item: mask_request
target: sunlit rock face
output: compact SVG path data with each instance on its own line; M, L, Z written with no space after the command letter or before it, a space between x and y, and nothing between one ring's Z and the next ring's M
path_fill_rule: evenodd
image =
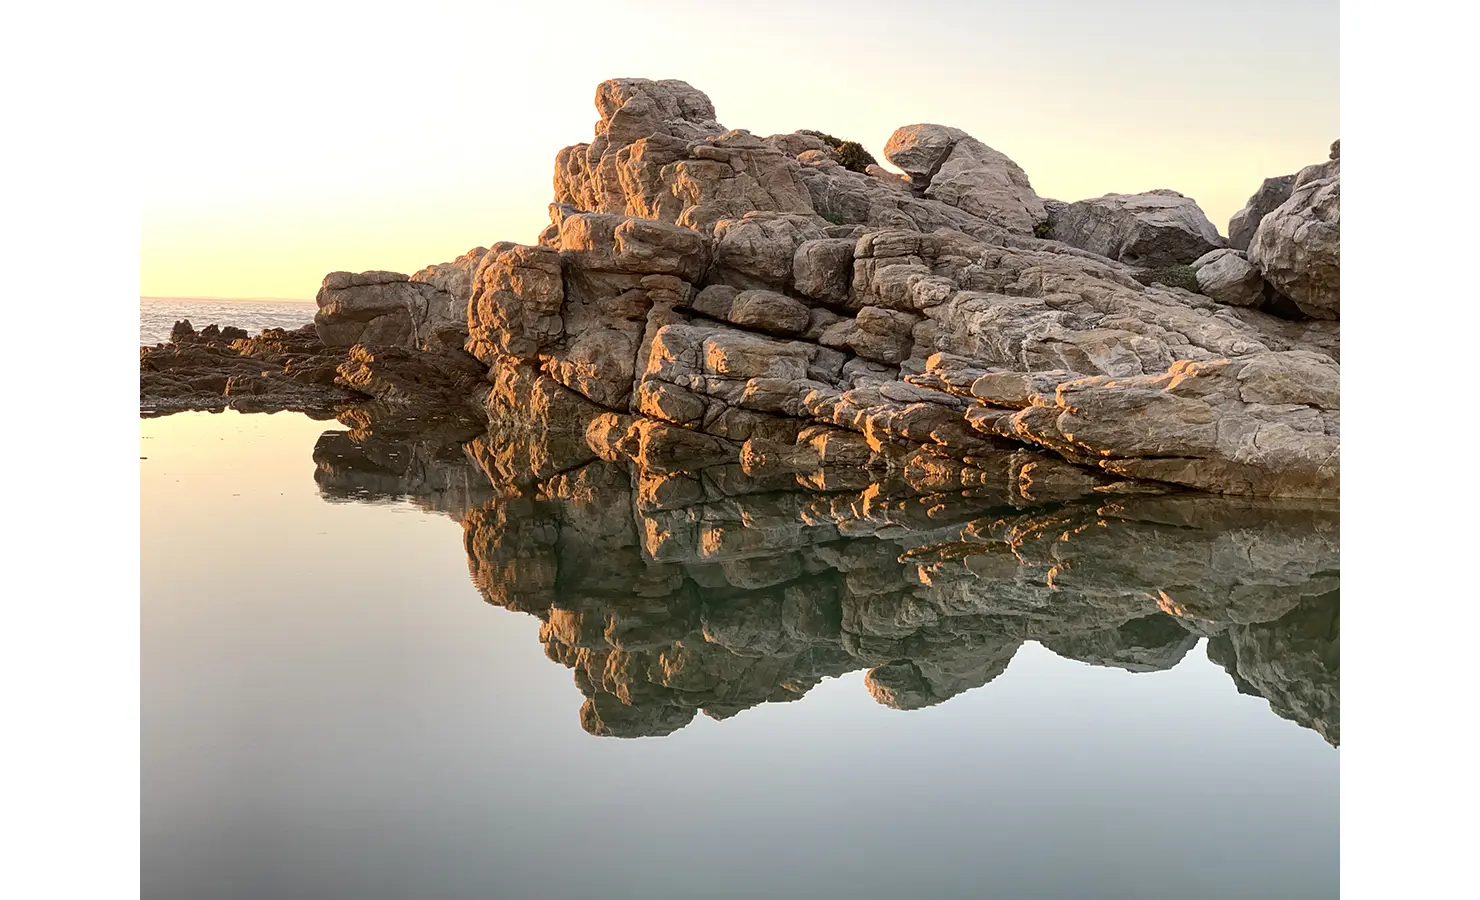
M1076 377L1064 372L1016 376L983 376L972 388L990 406L969 413L982 431L1027 440L1120 476L1171 483L1219 493L1332 498L1339 497L1339 365L1328 356L1308 351L1289 351L1202 362L1178 361L1165 374L1122 377ZM991 404L1021 408L1006 415L991 411Z
M1137 264L1191 262L1226 243L1191 201L1170 191L1056 205L1054 228L1071 231L1081 208L1103 241L1048 241L1049 209L1011 159L956 128L917 124L897 130L884 152L906 175L848 170L822 138L804 132L763 138L722 127L708 97L685 82L618 79L598 87L596 138L560 152L550 224L535 247L496 243L481 257L468 300L467 349L490 369L484 409L503 434L532 390L531 430L587 434L590 454L661 474L729 462L801 472L841 461L871 469L953 469L963 483L996 479L988 460L1025 443L1039 454L1039 489L1077 467L1080 481L1161 483L1248 496L1334 496L1339 480L1338 330L1336 324L1293 321L1266 312L1272 289L1244 256L1208 265L1209 296L1147 280ZM1087 444L1065 426L1081 411L1050 408L1060 386L1077 383L1096 403L1075 423L1110 422ZM1284 385L1277 403L1237 385L1183 404L1181 393L1239 378L1222 370L1260 372ZM1151 445L1205 425L1209 435L1172 461ZM971 388L982 379L1022 382L1005 397ZM1222 420L1243 423L1221 436Z
M1339 158L1308 168L1292 179L1289 195L1264 190L1247 254L1233 252L1192 200L1169 189L1066 203L1041 199L1013 159L959 129L937 124L906 125L892 133L883 151L901 175L841 154L842 140L807 131L763 137L723 126L709 97L686 81L625 78L597 86L595 137L557 154L549 225L530 246L498 241L409 275L333 272L324 280L315 321L321 343L345 354L330 379L335 387L410 409L476 407L490 423L485 460L497 469L548 445L542 434L585 435L588 447L526 462L542 473L600 458L663 475L730 462L755 471L807 472L849 466L884 472L908 466L966 484L998 481L997 461L1016 447L1032 454L1036 498L1071 484L1133 482L1256 497L1333 497L1339 486Z
M564 148L556 158L555 202L588 212L616 214L676 223L685 214L689 221L708 221L756 210L812 213L809 195L800 178L798 161L771 143L743 131L728 131L716 121L714 107L706 95L684 82L675 80L616 79L599 84L595 101L600 116L592 142Z
M895 131L883 149L887 158L905 172L911 185L925 198L943 203L1014 234L1030 235L1049 218L1043 202L1033 189L1025 172L1011 159L961 130L941 125L922 124L903 127Z

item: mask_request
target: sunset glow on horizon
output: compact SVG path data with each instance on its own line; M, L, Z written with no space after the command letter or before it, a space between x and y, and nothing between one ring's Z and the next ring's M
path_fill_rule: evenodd
M958 127L1016 160L1041 196L1066 201L1167 187L1195 198L1220 232L1263 180L1324 160L1339 131L1339 4L1334 0L1254 0L1236 5L1147 0L1108 4L1088 0L880 3L869 0L799 4L759 0L738 8L663 1L530 4L427 2L413 12L384 13L381 7L269 0L226 26L201 7L184 5L152 14L156 43L142 48L141 132L150 136L141 173L140 292L142 296L311 299L327 271L384 269L409 273L503 239L532 244L547 222L554 157L562 147L591 139L596 84L613 77L678 78L709 94L721 123L762 136L811 128L861 142L877 159L895 128L924 121Z

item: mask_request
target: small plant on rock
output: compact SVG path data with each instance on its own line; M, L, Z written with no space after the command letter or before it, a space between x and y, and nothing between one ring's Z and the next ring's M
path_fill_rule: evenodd
M877 164L877 160L857 142L844 140L819 131L803 129L798 133L807 134L818 138L828 145L838 162L850 171L865 173L868 166Z
M1196 294L1199 290L1195 269L1190 265L1183 264L1164 267L1141 270L1135 274L1135 278L1143 284L1160 284L1171 287L1182 288Z

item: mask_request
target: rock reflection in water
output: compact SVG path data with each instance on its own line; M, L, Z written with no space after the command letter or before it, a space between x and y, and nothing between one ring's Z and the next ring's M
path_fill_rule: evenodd
M876 701L899 710L931 706L996 679L1025 641L1036 641L1064 658L1136 672L1170 670L1206 637L1209 657L1226 670L1239 691L1265 698L1273 711L1339 745L1339 514L1332 503L1241 500L1187 493L1089 496L1048 506L979 491L924 494L888 474L848 471L752 477L733 464L677 475L657 475L593 458L578 435L490 438L461 422L381 424L360 413L340 416L352 431L326 431L313 452L321 492L331 500L406 498L462 521L471 579L489 603L538 616L547 657L572 669L582 695L581 724L591 734L630 737L667 735L687 725L699 711L720 720L762 703L799 699L823 679L867 668L865 683Z

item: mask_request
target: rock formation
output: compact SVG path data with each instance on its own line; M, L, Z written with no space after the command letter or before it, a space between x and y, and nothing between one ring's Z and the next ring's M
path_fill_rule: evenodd
M1226 242L1192 199L1172 190L1158 190L1134 195L1113 194L1069 204L1055 214L1050 236L1057 240L1130 265L1156 268L1190 263L1207 253L1225 246Z
M269 329L250 339L242 329L209 325L197 332L189 321L175 323L170 342L140 349L140 410L155 415L184 410L218 410L231 406L245 412L286 410L323 412L365 398L335 383L341 357L321 344L312 325L295 330Z
M1257 191L1249 199L1244 208L1235 213L1228 225L1228 247L1240 251L1247 251L1260 223L1264 217L1287 201L1293 189L1295 174L1266 178Z
M1229 247L1192 200L1168 189L1065 203L1041 199L1013 160L959 129L933 124L906 125L889 138L884 154L904 175L874 166L839 139L810 130L763 137L721 126L709 97L685 82L619 78L598 86L595 137L557 154L550 225L533 246L499 242L412 274L332 272L324 281L315 323L324 351L343 353L323 385L410 409L477 408L488 422L487 456L494 467L576 465L603 458L665 475L723 464L795 475L843 465L869 473L913 472L960 484L999 484L1007 471L1035 471L1037 490L1125 491L1138 484L1253 496L1334 497L1339 481L1339 159L1312 166L1292 179L1290 195L1265 213L1277 189L1243 219L1257 225L1246 255Z
M1192 263L1199 292L1204 294L1225 305L1238 307L1255 308L1265 302L1269 287L1257 269L1248 260L1246 254L1239 250L1224 248L1209 252Z
M391 272L331 273L322 282L314 324L293 330L267 329L254 338L240 328L211 325L197 332L188 321L175 324L169 343L141 349L141 409L161 414L179 410L236 408L242 411L307 410L323 415L370 402L427 412L467 412L481 396L488 370L464 350L473 277L487 250L479 247L450 262L427 267L410 277Z
M574 672L585 730L610 736L668 735L701 713L722 719L762 703L796 700L823 679L864 668L870 695L898 710L935 705L998 678L1026 640L1083 663L1146 673L1176 666L1202 639L1238 689L1339 743L1339 156L1264 185L1221 237L1191 199L1167 190L1066 203L1042 199L1009 157L954 127L919 123L896 130L884 149L896 175L840 139L807 130L764 138L720 125L710 99L683 81L616 80L598 86L595 138L559 151L549 225L532 246L498 241L412 274L331 272L323 281L314 325L294 331L177 327L169 343L141 350L141 409L297 409L341 420L313 449L319 490L331 502L404 497L461 521L472 581L491 604L539 617L546 655Z
M1302 312L1316 319L1339 320L1340 254L1340 163L1338 142L1332 146L1331 161L1307 167L1296 176L1289 198L1262 218L1249 246L1248 258L1275 289L1292 299Z

